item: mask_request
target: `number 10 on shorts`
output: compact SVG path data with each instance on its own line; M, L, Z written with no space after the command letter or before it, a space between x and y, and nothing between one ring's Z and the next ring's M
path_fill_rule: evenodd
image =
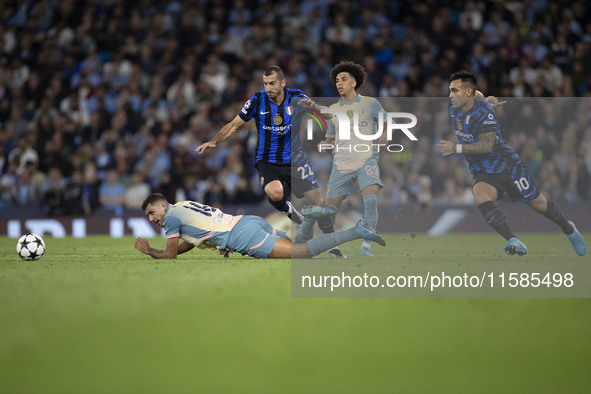
M515 180L514 183L521 193L529 189L530 185L530 184L526 178L524 177L523 177L518 180Z

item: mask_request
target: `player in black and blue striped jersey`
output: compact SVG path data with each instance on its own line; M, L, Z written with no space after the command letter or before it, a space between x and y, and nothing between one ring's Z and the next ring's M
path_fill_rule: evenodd
M303 218L287 198L291 192L298 198L305 197L309 204L318 206L323 202L315 175L300 144L298 127L292 123L297 118L295 112L301 109L301 100L311 101L301 90L287 88L284 71L279 66L270 66L263 73L264 90L256 93L246 102L238 115L221 129L213 139L197 147L196 151L201 154L208 148L213 148L220 142L225 140L251 119L255 119L258 136L255 163L261 184L271 204L278 210L285 213L297 224L301 224ZM334 232L334 225L330 217L317 220L319 227L325 233ZM331 257L339 258L344 257L338 249L330 250Z
M494 97L485 99L477 89L477 81L473 74L463 71L452 74L450 78L450 114L459 144L443 140L437 145L441 150L443 156L454 154L463 154L473 175L473 194L478 207L488 224L507 240L505 253L523 255L527 253L527 248L512 232L503 213L496 207L495 202L506 192L512 201L523 201L536 211L559 225L570 241L577 255L584 256L586 249L585 243L572 221L566 219L557 205L542 194L526 165L521 162L520 158L506 143L501 134L493 106L500 104Z

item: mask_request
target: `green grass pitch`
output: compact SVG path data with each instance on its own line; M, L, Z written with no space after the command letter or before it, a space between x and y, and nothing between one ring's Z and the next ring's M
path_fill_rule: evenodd
M585 299L291 299L289 260L258 260L237 256L225 260L208 252L190 251L174 261L156 261L134 250L132 237L117 239L99 237L54 239L46 236L47 254L38 262L22 262L15 252L16 239L0 238L0 393L408 393L543 393L591 392L591 300ZM557 234L527 234L523 236L531 254L521 259L502 254L503 240L493 234L472 234L467 245L459 234L430 238L420 234L414 239L404 234L388 235L389 246L394 245L397 258L417 265L446 260L459 263L477 260L484 265L504 264L508 259L529 263L562 255L576 259L567 241ZM344 251L351 255L358 252L359 244L345 246ZM393 256L375 246L379 259ZM162 249L165 241L162 237L151 242ZM580 264L591 264L587 255Z

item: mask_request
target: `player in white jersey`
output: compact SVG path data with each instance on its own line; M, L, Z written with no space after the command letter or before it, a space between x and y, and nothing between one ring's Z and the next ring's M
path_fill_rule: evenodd
M335 84L338 92L341 97L338 102L330 106L330 109L342 111L349 116L348 130L339 130L339 120L337 116L332 116L326 138L318 147L332 147L333 155L333 165L329 180L327 196L327 204L339 207L344 200L350 193L352 187L356 181L362 193L364 205L364 218L373 229L377 226L378 218L378 202L377 195L383 184L380 178L378 162L379 152L374 144L384 144L386 140L386 133L382 133L379 141L368 139L359 138L355 129L361 134L369 136L376 134L379 120L379 114L384 111L379 101L373 98L361 96L357 91L368 76L362 66L353 62L341 62L331 69L330 78ZM361 249L361 255L373 256L370 239L364 239Z
M178 254L186 252L195 247L214 250L227 257L233 252L258 258L309 258L345 242L362 238L368 238L385 246L385 241L364 220L360 220L355 227L343 231L321 235L301 244L293 244L284 232L275 229L265 220L257 216L247 215L229 215L218 209L193 201L186 201L170 204L162 194L154 193L147 197L142 204L142 209L150 221L163 228L166 236L166 250L153 249L146 238L136 238L135 249L154 258L176 258ZM179 245L179 239L184 241Z

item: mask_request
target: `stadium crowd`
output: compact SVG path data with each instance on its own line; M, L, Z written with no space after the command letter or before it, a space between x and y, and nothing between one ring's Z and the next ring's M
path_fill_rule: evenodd
M584 1L527 0L523 1L373 1L345 2L313 0L276 2L259 0L128 1L120 0L25 0L5 2L0 18L0 206L4 210L20 207L44 208L48 215L88 214L136 209L151 191L163 193L171 202L191 198L214 206L257 203L265 199L254 169L255 135L250 124L218 148L198 157L193 149L211 137L238 113L249 96L261 89L262 69L274 63L285 69L288 85L317 98L337 95L328 76L331 67L343 58L364 64L370 78L360 93L376 97L416 97L415 109L432 127L419 133L419 143L401 140L404 152L381 155L380 162L385 187L380 194L382 204L393 206L410 203L423 210L438 204L472 204L470 174L460 157L441 158L434 144L451 132L447 107L417 99L447 97L449 74L465 68L479 77L479 89L487 95L531 98L516 109L512 104L499 109L502 134L527 163L542 189L556 201L589 201L591 189L591 102L591 7ZM312 155L313 166L320 172L330 166L330 156Z

